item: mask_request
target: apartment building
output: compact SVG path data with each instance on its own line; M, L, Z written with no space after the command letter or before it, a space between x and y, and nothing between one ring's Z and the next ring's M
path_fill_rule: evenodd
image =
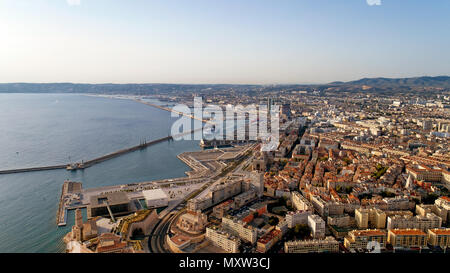
M221 229L213 226L214 227L207 227L206 230L206 237L212 244L221 248L227 252L230 253L237 253L239 252L240 240L236 237Z
M345 205L343 203L323 200L321 197L316 195L311 197L311 202L315 210L319 215L323 217L327 217L330 215L340 215L344 214Z
M308 223L308 216L313 214L312 213L311 211L297 210L299 211L291 211L286 214L285 219L289 228L292 228L299 224L303 225L307 225Z
M387 220L387 229L419 229L425 232L429 229L436 228L440 228L442 225L442 219L438 216L432 213L427 213L426 216L422 216L418 215L414 216L406 216L408 215L402 216L397 215L395 216L389 216Z
M426 165L422 164L413 164L415 165L410 165L406 167L406 171L409 175L410 173L414 179L417 180L429 182L440 182L445 184L450 182L450 172L444 169L440 168L436 166L430 167Z
M313 240L293 241L285 242L284 249L286 253L339 253L339 242L333 237L329 236L324 239L320 240Z
M265 253L275 244L282 238L282 233L280 230L276 229L272 229L272 230L260 238L257 242L257 246L256 248L257 252L261 253Z
M369 226L373 228L380 229L384 229L386 226L387 213L382 210L377 208L372 208L370 209L369 210Z
M442 248L450 248L450 228L444 228L442 229L429 229L428 231L427 238L428 244L432 245L433 246L438 246Z
M364 208L360 208L355 210L355 218L358 228L363 229L367 229L369 225L369 209Z
M388 233L388 243L391 244L394 248L399 247L407 248L418 247L423 247L427 245L427 234L419 229L391 229Z
M416 205L416 214L424 217L429 213L433 213L438 216L441 217L443 223L447 222L448 217L448 213L449 211L443 206L441 206L437 205L441 202L439 199L435 201L435 204L429 205L422 204Z
M311 230L311 234L313 238L324 238L325 236L325 222L320 216L316 215L309 215L308 218L308 226L309 226Z
M443 222L450 222L450 197L444 196L439 198L435 201L435 203L436 209L435 207L436 212L435 213L442 218Z
M222 218L222 228L232 234L244 240L253 244L256 243L257 239L257 230L253 226L249 225L245 222L229 215L228 215Z
M346 214L342 214L344 215L340 215L328 216L327 220L327 224L331 226L344 227L348 227L350 224L350 220L351 222L350 216Z
M296 210L311 211L313 210L313 205L303 196L298 192L292 192L291 195L292 204Z
M367 249L369 242L375 242L379 243L380 247L384 248L386 244L386 232L382 230L376 229L368 229L364 230L356 230L350 231L344 239L344 246L348 249Z

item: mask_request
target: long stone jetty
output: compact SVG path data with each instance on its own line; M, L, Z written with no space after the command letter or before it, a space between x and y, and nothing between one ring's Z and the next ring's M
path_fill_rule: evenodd
M82 169L90 167L94 165L113 158L145 148L158 143L170 140L172 139L172 136L165 137L148 142L144 142L132 147L124 149L119 150L115 152L92 159L87 161L83 161L82 163L78 163L76 169ZM64 169L73 164L66 164L62 165L47 166L37 167L25 168L5 170L0 171L0 175L3 174L8 174L28 172L42 171L60 169Z

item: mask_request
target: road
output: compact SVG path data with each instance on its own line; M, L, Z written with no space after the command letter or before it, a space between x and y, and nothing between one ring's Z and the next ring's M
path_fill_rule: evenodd
M175 216L175 214L168 214L168 215L159 221L152 232L149 239L149 251L152 253L166 253L168 252L165 246L165 238L169 231L169 228L171 223Z
M207 183L198 190L188 195L184 200L184 201L177 206L174 211L170 212L159 221L149 236L149 251L152 253L170 253L170 251L165 247L166 243L165 242L166 236L169 232L169 229L174 219L184 211L179 209L186 206L187 201L195 197L212 186L217 178L220 178L220 172L215 172L212 176ZM233 169L228 171L228 173L233 172L242 172L242 167L249 163L253 156L249 156L248 158L244 160ZM247 151L251 150L255 145L251 145Z

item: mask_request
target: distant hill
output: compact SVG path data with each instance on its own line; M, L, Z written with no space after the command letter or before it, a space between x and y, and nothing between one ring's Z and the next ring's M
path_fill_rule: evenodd
M438 76L434 77L422 76L424 77L400 78L365 78L353 81L347 82L333 82L328 85L349 85L370 86L379 88L388 87L392 88L395 87L431 87L450 88L450 76Z
M161 84L157 83L141 84L90 84L68 83L0 83L0 93L80 93L115 94L132 94L137 95L195 93L199 93L204 94L218 92L231 92L236 93L245 92L253 94L268 92L282 92L292 90L324 91L339 92L343 91L352 92L358 92L362 91L373 92L395 93L408 92L442 92L442 90L450 90L450 76L444 76L430 77L424 76L425 77L403 78L365 78L348 82L337 81L326 84L302 84L280 85L251 85L229 84Z

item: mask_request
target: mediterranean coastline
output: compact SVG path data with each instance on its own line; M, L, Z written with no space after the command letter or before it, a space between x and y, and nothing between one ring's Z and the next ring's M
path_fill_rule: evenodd
M0 106L0 121L5 132L1 136L3 143L12 143L2 148L0 164L2 170L73 162L95 157L135 145L143 141L149 141L166 136L173 121L168 112L141 104L128 99L121 100L102 97L71 94L1 94ZM189 167L177 158L181 152L199 150L198 141L173 141L158 143L150 147L117 157L86 169L70 172L65 169L16 174L0 175L0 226L1 252L64 252L65 247L62 238L70 229L74 221L73 211L68 213L66 227L56 227L55 220L61 186L65 180L80 181L87 187L98 187L184 176ZM20 115L9 115L8 109L12 108L19 109Z

